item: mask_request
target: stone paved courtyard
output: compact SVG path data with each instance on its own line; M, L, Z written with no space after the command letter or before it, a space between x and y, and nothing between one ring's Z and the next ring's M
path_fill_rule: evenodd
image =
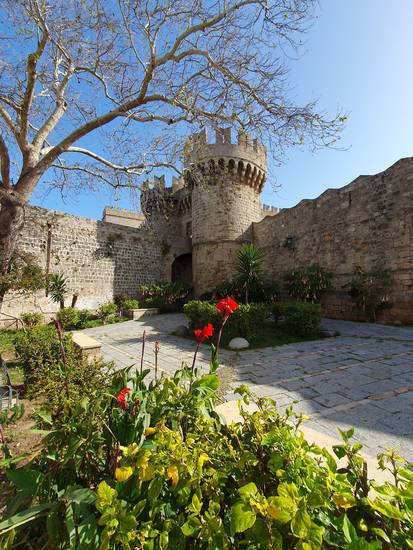
M311 342L305 342L278 347L239 352L221 351L220 356L222 366L221 373L225 390L225 400L237 399L232 390L241 384L247 384L258 396L272 396L282 408L296 402L295 407L310 416L307 426L334 437L338 435L336 426L346 429L352 426L356 427L356 435L364 444L366 453L375 454L388 446L398 448L407 459L413 460L413 328L365 324L345 321L323 320L324 329L339 331L340 336ZM120 368L139 363L142 333L147 331L147 345L145 355L145 368L154 368L153 341L158 340L161 346L159 360L160 370L171 375L185 361L190 364L193 356L194 344L190 341L170 334L176 327L185 323L185 317L180 314L161 315L140 321L132 321L82 331L101 341L104 358L115 362ZM206 345L199 354L199 365L206 370L208 363L209 349Z

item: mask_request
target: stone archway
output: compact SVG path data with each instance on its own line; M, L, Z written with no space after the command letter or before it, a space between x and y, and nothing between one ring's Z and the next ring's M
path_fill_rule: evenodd
M192 286L193 282L192 269L192 253L187 253L179 256L173 261L171 268L171 281L173 282L180 281Z

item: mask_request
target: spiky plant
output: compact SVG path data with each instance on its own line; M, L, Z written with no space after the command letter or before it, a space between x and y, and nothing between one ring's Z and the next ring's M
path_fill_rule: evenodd
M236 281L239 288L243 290L245 299L245 303L248 303L250 293L252 289L256 288L261 285L260 277L264 268L264 251L252 244L246 244L237 252L236 265Z
M67 278L62 275L63 274L58 273L54 273L50 275L49 286L49 292L51 297L54 302L60 304L60 309L63 309L65 306L65 299L67 296Z

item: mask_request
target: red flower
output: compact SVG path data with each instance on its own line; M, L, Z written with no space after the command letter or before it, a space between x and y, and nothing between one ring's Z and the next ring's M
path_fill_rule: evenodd
M237 303L237 302L230 297L225 298L227 299L222 299L216 306L217 309L223 318L225 320L239 307Z
M194 333L196 337L196 340L198 344L202 343L207 339L213 335L214 329L211 323L207 324L203 329L198 329L194 330Z
M117 400L119 404L120 403L122 409L124 410L128 408L127 397L127 393L131 391L130 390L128 387L124 387L119 393L117 397L116 398L116 402Z

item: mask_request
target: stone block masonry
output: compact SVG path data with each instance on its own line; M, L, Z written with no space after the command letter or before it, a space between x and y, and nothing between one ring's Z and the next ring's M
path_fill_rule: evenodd
M95 308L106 301L113 300L114 295L122 293L130 297L136 297L138 285L164 280L162 251L158 238L152 230L146 225L136 228L82 218L41 208L29 206L26 210L25 226L19 239L19 249L34 255L40 266L46 270L47 257L48 223L51 229L50 273L59 272L68 278L69 296L66 304L70 306L71 296L74 292L79 294L77 308ZM18 315L26 311L42 310L47 313L56 310L56 305L41 291L32 296L17 299L7 294L3 308L5 314Z
M400 160L382 173L371 176L361 176L349 185L339 189L330 189L314 200L303 200L296 207L281 210L277 215L264 218L261 222L253 224L253 239L255 244L264 249L266 256L266 278L280 281L285 272L313 263L317 263L334 274L333 289L325 295L323 302L324 315L335 318L354 319L362 318L348 296L348 290L345 286L351 279L355 266L359 265L368 270L380 265L392 271L393 287L390 297L392 308L383 311L379 320L384 322L413 324L413 157Z

